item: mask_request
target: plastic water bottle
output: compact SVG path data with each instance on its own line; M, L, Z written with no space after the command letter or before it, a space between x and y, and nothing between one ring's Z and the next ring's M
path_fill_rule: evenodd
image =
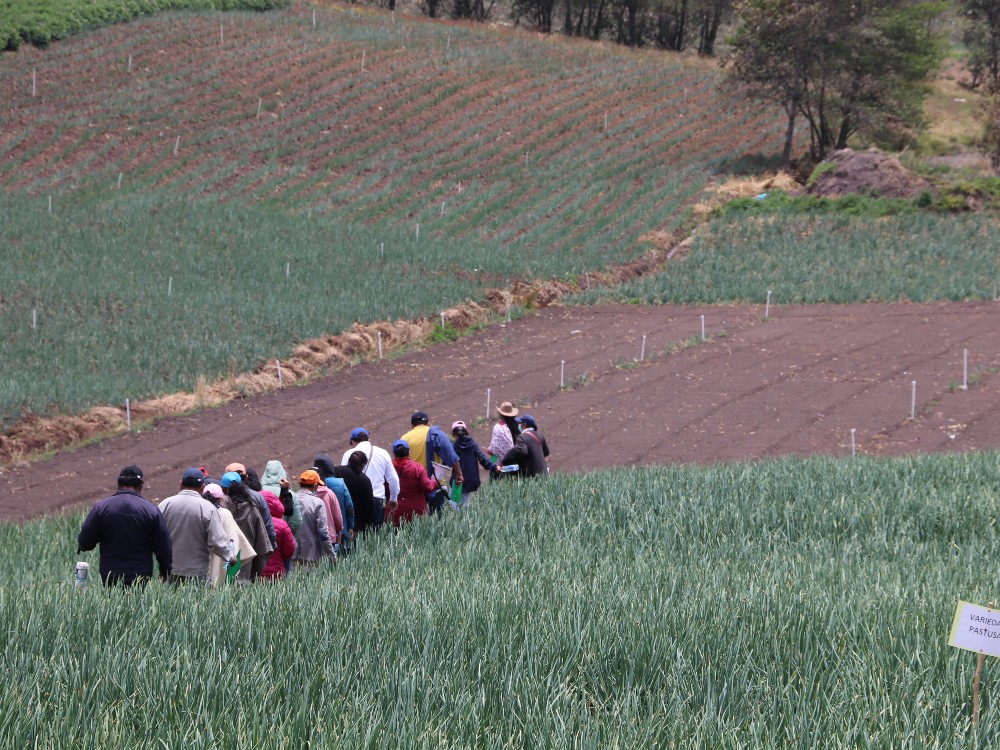
M505 465L499 470L503 473L515 473L519 471L519 464L508 464L510 465Z
M75 587L79 589L87 588L89 575L89 563L85 562L76 562L75 575L74 579Z
M230 561L233 557L235 549L235 540L231 538L228 540L227 547L227 554L226 559L224 562L224 569L228 570L230 565Z

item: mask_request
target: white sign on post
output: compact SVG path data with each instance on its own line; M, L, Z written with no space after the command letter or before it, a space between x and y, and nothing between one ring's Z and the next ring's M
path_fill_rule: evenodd
M948 643L952 646L992 656L1000 656L1000 611L972 604L967 602L959 601L953 621Z

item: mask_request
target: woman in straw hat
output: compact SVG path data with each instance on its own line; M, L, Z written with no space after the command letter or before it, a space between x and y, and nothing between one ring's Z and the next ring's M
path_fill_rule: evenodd
M498 416L498 421L493 428L491 440L487 448L487 453L494 463L503 457L514 445L513 435L517 434L515 419L520 411L509 401L504 401L496 409Z

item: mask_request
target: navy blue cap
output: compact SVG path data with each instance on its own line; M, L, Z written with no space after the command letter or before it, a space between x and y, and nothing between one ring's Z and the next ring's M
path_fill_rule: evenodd
M364 441L369 439L369 434L366 428L362 427L359 427L354 429L351 433L350 439L353 441Z
M429 416L426 412L418 411L411 416L411 425L424 424L429 422Z
M190 467L184 470L181 480L181 486L186 487L194 487L199 488L203 486L205 476L199 468L195 467Z
M537 425L535 420L533 416L529 414L527 414L518 417L514 420L517 422L533 429L537 429Z

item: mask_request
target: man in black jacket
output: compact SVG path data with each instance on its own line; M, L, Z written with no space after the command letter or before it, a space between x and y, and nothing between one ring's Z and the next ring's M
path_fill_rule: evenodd
M515 419L519 432L514 439L514 447L499 461L499 467L507 466L515 464L519 466L518 475L523 477L544 476L548 474L546 459L550 454L549 448L543 435L539 432L534 418L528 413Z
M161 578L166 578L172 567L172 544L164 518L157 507L140 495L144 482L142 470L133 465L122 468L117 479L118 490L115 494L97 503L91 510L81 528L78 538L78 552L89 551L100 545L100 573L105 585L121 584L127 586L139 581L144 582L153 576L152 557L156 557Z

